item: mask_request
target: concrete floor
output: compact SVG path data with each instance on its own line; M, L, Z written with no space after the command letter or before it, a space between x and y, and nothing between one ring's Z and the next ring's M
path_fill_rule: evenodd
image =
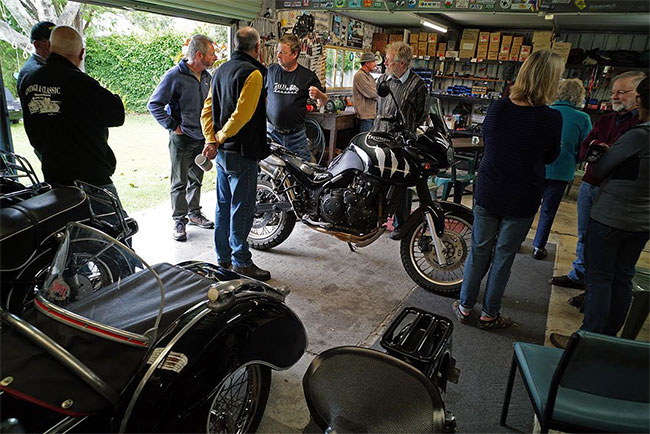
M288 287L292 291L286 302L304 322L310 340L307 352L295 366L286 371L273 373L271 395L259 432L272 432L301 433L309 421L309 415L302 393L302 377L312 359L323 350L340 345L371 345L380 335L400 303L416 286L406 275L399 259L399 244L391 240L385 235L372 245L352 254L345 243L297 224L296 228L287 241L270 252L252 251L255 264L272 272L272 285ZM133 215L140 224L140 231L134 239L134 248L149 263L167 262L174 263L186 260L216 262L211 231L188 226L188 242L180 243L172 239L172 226L170 206L166 203ZM575 254L576 234L576 185L562 203L555 221L549 241L558 245L554 274L564 274L569 271ZM549 333L556 332L569 334L580 327L582 315L565 301L579 292L552 286L546 334L547 346ZM214 191L204 195L202 202L206 215L212 216L215 202ZM650 341L650 328L647 321L638 339ZM639 264L650 268L650 255L646 247ZM471 205L471 197L465 196L464 203ZM536 221L528 236L533 238ZM290 261L291 270L285 266Z

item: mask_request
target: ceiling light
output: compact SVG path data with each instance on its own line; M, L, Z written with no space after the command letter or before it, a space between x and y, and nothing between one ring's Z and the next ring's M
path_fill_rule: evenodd
M425 26L440 32L443 33L447 33L448 30L447 27L437 24L427 20L421 20L421 25Z

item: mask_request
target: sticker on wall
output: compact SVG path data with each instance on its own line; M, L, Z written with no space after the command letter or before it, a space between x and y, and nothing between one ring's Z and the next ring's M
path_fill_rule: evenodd
M382 0L378 0L373 2L373 8L383 8L384 6L384 2Z
M351 8L360 8L361 6L361 0L348 0L348 7Z
M302 0L302 3L303 7L308 7L310 3L310 0Z
M445 8L451 8L453 5L453 0L445 0L444 4Z
M484 5L486 10L493 10L495 8L495 4L486 4Z
M512 0L500 0L499 3L500 7L503 9L510 9L510 8L512 4Z
M575 5L581 10L583 10L587 5L585 0L575 0Z
M522 10L529 9L531 8L531 4L525 3L516 3L511 5L511 9L514 10Z
M330 9L334 7L332 0L327 2L322 2L321 4L323 8L325 8Z
M479 10L483 8L483 5L481 4L470 4L469 9Z
M364 7L368 8L372 7L372 2L373 4L372 0L364 0L363 4L364 6Z
M346 2L345 0L335 0L335 7L338 8L343 8L345 6Z
M469 6L469 0L456 0L456 7L459 8L468 8Z
M419 5L417 5L421 8L440 8L441 3L438 1L420 0Z
M417 0L408 0L407 4L409 9L415 8L417 4Z

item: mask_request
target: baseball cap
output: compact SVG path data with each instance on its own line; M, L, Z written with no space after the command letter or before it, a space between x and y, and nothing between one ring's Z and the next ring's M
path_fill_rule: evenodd
M49 21L42 21L37 23L32 27L30 35L30 41L33 42L37 40L48 40L53 29L56 25Z

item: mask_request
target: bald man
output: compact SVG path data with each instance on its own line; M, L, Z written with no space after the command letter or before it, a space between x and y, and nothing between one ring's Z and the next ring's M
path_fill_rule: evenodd
M42 168L45 181L54 185L72 185L76 179L107 189L117 197L117 192L110 178L115 170L116 158L108 143L108 128L124 124L125 113L123 104L119 96L110 92L81 70L85 52L82 37L75 29L67 26L57 26L52 31L50 38L51 53L46 62L42 67L25 78L23 85L25 101L24 125L31 144L42 156Z

